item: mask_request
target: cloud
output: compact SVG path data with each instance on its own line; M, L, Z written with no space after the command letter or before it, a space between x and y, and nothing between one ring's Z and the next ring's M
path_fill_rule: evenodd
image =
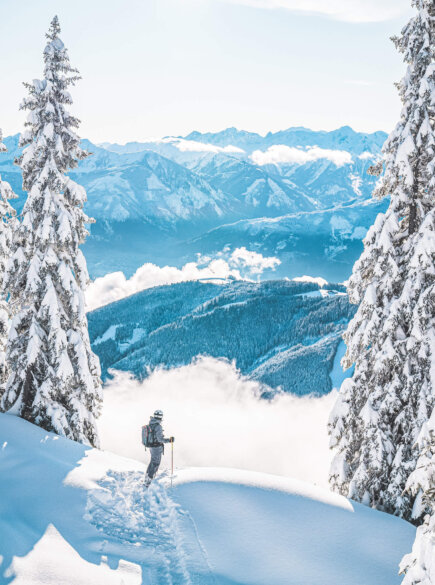
M327 16L334 19L350 22L379 22L389 20L403 16L409 12L409 0L403 0L288 0L223 0L228 2L245 5L257 8L272 9L284 9L294 12L313 13Z
M207 143L204 143L191 140L177 139L171 139L170 142L182 152L200 152L223 153L244 153L245 151L238 147L230 145L223 147Z
M326 426L329 413L336 399L335 392L320 398L298 397L288 394L277 395L273 401L267 401L259 397L262 387L256 382L242 376L231 363L208 357L199 357L189 365L167 370L156 370L143 383L135 380L125 373L117 373L104 389L104 410L98 424L103 448L128 457L148 461L149 454L145 453L140 441L141 426L147 423L149 415L158 408L164 411L164 426L167 436L175 435L175 465L179 468L194 466L220 466L252 470L292 477L326 486L330 459ZM170 461L168 448L162 468L168 468Z
M206 266L200 267L197 262L191 262L186 264L180 269L170 266L160 267L151 263L146 263L139 268L129 280L121 271L108 274L95 280L91 283L86 292L86 302L87 310L93 310L99 307L136 293L142 290L156 286L186 281L213 278L225 279L229 277L242 278L238 270L230 268L229 263L222 259L216 259L210 261Z
M321 287L326 285L329 283L324 278L320 277L314 277L306 275L301 276L293 278L293 281L300 282L305 282L318 284Z
M359 155L358 156L359 159L364 160L368 160L378 158L374 154L368 151L365 151Z
M217 279L224 279L231 278L248 280L254 275L258 277L265 269L274 270L281 262L277 257L264 257L259 253L248 251L245 247L237 248L232 252L228 247L217 254L213 258L199 255L196 262L187 263L181 268L170 266L160 267L151 263L146 263L136 270L131 278L127 279L122 271L110 273L93 281L89 286L86 292L86 304L88 312L92 310L138 292L142 290L156 286L192 280Z
M323 149L318 147L311 147L305 150L284 145L273 145L264 152L259 150L254 151L251 156L252 161L259 165L287 163L303 164L321 159L326 159L331 161L338 167L352 163L352 158L350 153L346 151L340 150Z
M234 250L230 258L230 264L240 265L244 267L249 267L251 274L261 274L266 269L271 269L273 270L281 263L279 259L275 257L263 257L262 254L252 251L248 251L245 246Z

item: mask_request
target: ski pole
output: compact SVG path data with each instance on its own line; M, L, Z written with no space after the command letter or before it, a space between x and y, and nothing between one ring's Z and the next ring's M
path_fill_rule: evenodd
M173 485L173 468L174 450L174 443L172 440L171 445L171 489Z

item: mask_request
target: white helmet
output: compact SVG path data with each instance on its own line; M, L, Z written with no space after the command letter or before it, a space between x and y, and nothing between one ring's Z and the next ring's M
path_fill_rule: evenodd
M156 410L153 415L155 419L162 420L163 418L163 412L160 410Z

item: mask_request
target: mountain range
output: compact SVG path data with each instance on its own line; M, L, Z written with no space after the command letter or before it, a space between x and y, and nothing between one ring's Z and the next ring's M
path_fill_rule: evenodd
M95 277L117 269L129 276L144 262L180 266L199 253L216 254L225 246L234 246L241 242L258 252L272 251L282 262L276 275L292 277L302 272L335 280L345 279L361 249L361 239L385 203L368 203L375 179L366 174L368 166L378 158L386 135L381 132L366 134L344 127L332 132L316 132L303 128L293 128L264 136L231 128L217 133L192 133L184 137L171 137L140 143L96 145L83 139L83 146L93 154L79 164L78 168L69 174L86 188L88 196L86 212L97 220L84 247L91 275ZM19 211L24 201L20 171L12 162L19 152L18 135L4 139L8 152L0 157L0 172L20 196L15 203Z

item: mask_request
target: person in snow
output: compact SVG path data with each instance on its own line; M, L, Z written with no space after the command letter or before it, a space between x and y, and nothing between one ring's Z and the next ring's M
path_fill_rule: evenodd
M148 487L158 471L164 451L164 443L174 443L174 437L165 438L162 426L163 414L162 410L156 410L150 418L149 426L151 431L151 440L148 446L151 454L151 459L146 472L145 483L146 487Z

